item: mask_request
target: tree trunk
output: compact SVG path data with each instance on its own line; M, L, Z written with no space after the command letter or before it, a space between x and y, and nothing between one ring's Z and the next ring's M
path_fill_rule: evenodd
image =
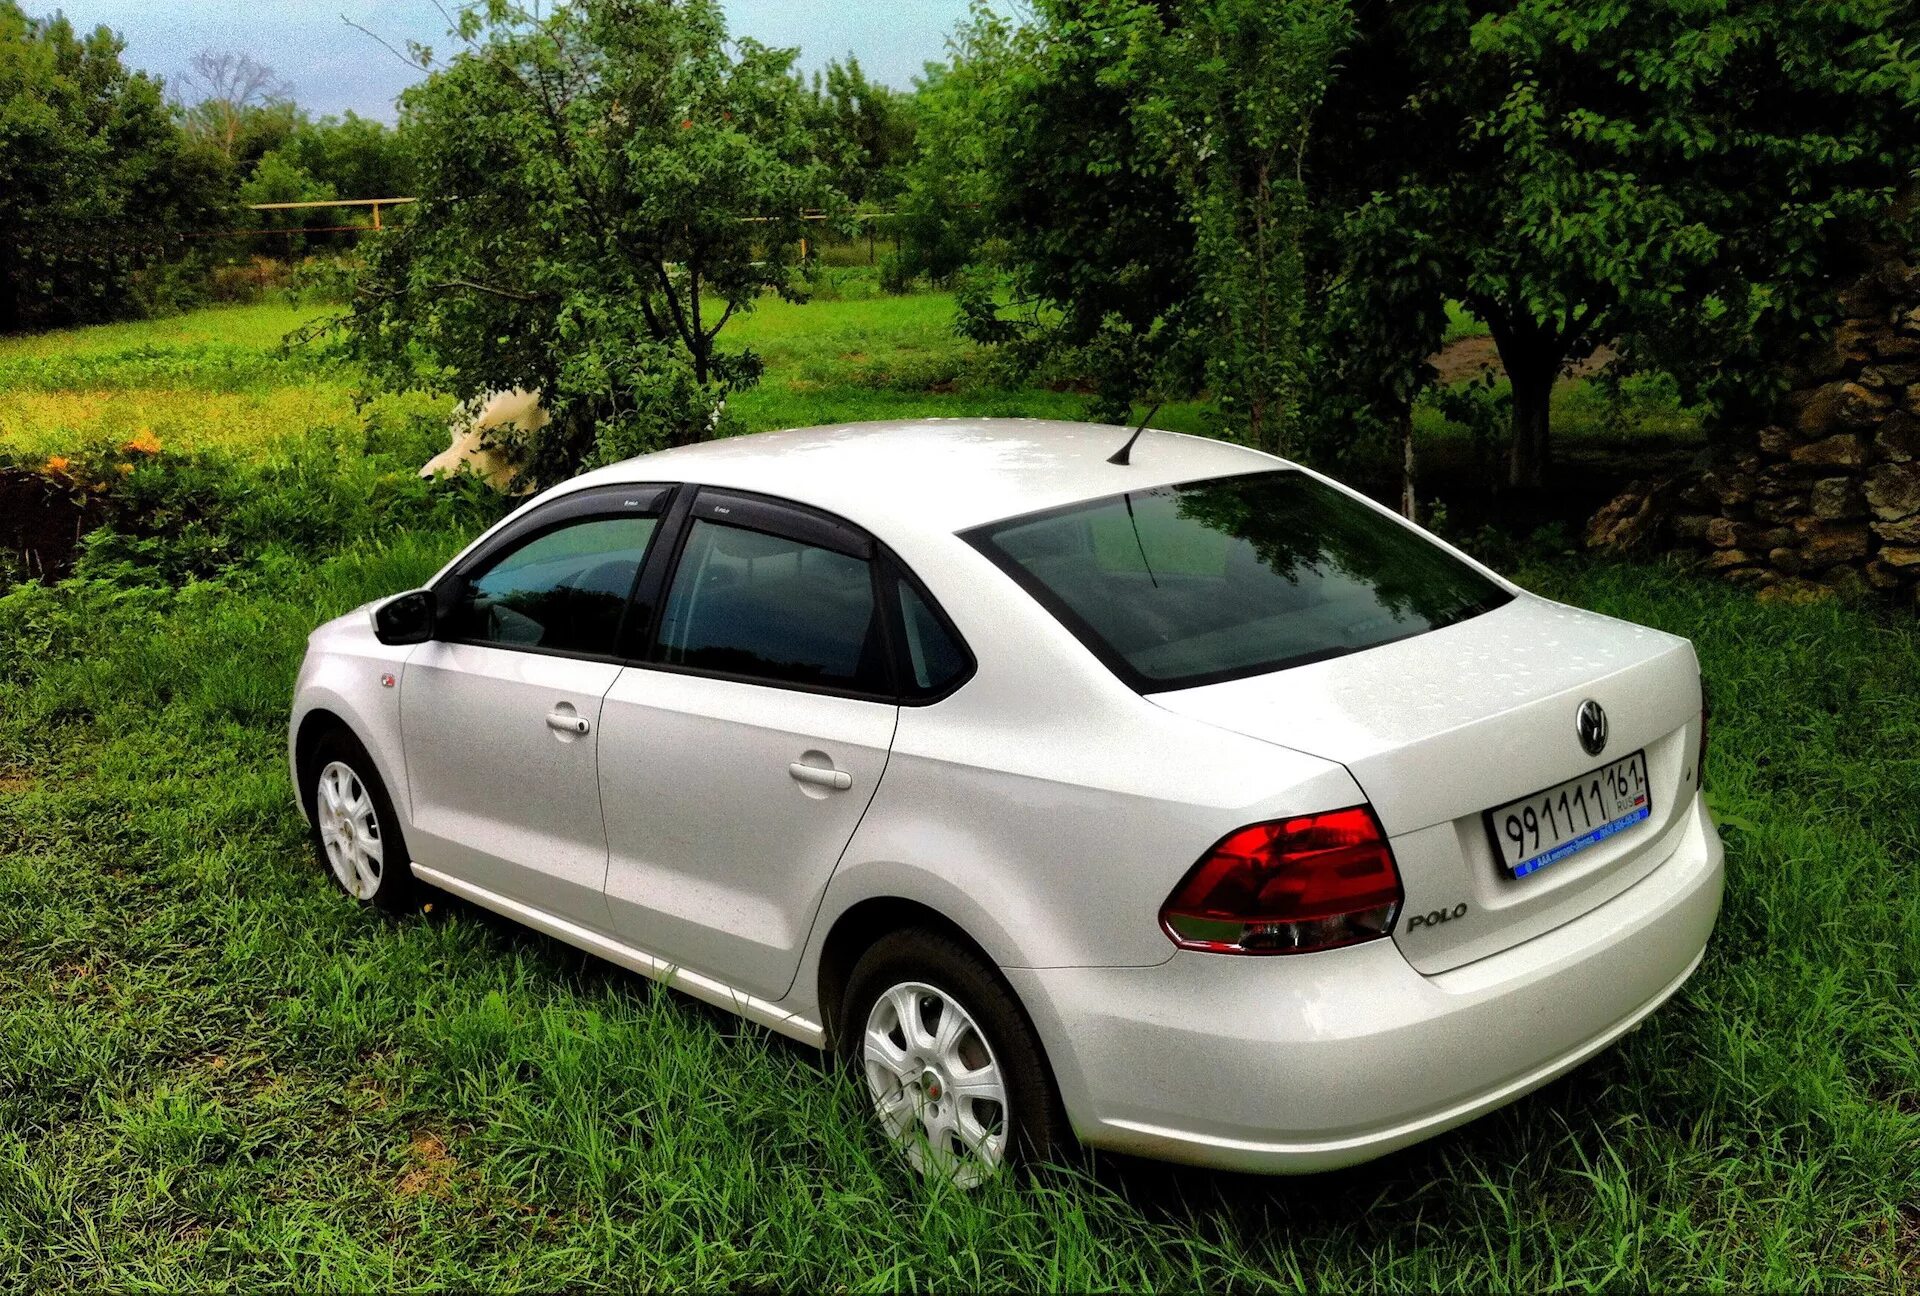
M1416 453L1410 407L1399 411L1397 416L1401 445L1400 512L1411 522L1418 523L1418 511L1416 481Z
M1558 330L1539 325L1530 319L1515 321L1481 303L1475 303L1475 310L1487 321L1512 387L1512 436L1506 485L1513 488L1536 488L1544 485L1551 460L1550 429L1550 395L1564 358L1564 342Z

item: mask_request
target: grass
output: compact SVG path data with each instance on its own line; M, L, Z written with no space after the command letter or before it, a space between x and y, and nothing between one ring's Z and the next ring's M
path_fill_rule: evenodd
M1910 877L1920 834L1920 627L1847 605L1765 605L1667 566L1598 564L1528 548L1518 574L1546 594L1693 636L1715 692L1712 794L1730 847L1728 905L1704 966L1680 996L1642 1029L1576 1073L1499 1113L1368 1167L1307 1180L1265 1180L1098 1158L966 1196L915 1183L867 1133L857 1097L806 1050L449 899L395 921L350 906L310 859L283 764L285 708L306 632L318 620L425 577L480 524L470 505L394 484L420 446L392 428L326 425L327 440L294 452L311 421L266 375L237 392L254 397L281 422L236 442L248 454L272 445L243 504L268 510L210 579L151 580L135 565L92 564L92 577L0 597L0 1288L396 1287L1215 1288L1914 1290L1920 1283L1920 893ZM815 422L866 402L947 401L912 385L945 364L992 391L922 298L758 314L776 408ZM35 340L39 358L196 348L253 330L263 317L236 310L177 322L173 344L139 332ZM347 510L316 480L332 464L360 503ZM351 378L298 372L293 390ZM859 382L835 382L837 364L868 366ZM1040 408L1063 393L1009 393Z

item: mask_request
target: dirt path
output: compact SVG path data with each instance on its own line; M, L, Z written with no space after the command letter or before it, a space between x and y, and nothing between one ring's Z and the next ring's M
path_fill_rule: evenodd
M1496 377L1505 375L1495 345L1490 336L1481 335L1457 339L1429 358L1438 373L1438 380L1443 386L1476 378L1489 369ZM1610 348L1602 346L1586 359L1573 366L1570 372L1573 377L1587 377L1605 367L1615 356Z

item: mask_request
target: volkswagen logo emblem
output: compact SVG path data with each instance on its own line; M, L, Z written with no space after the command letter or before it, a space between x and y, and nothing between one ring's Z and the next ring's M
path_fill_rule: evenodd
M1591 756L1598 756L1606 746L1608 735L1608 720L1605 712L1598 702L1592 699L1585 699L1580 705L1576 714L1576 729L1579 740L1584 750Z

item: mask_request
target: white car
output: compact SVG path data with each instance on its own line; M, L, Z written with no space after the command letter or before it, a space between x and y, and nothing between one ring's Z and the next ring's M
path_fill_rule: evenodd
M1336 482L1240 445L1164 432L1117 428L1030 420L936 420L795 430L674 449L592 472L531 500L474 542L428 585L320 626L298 677L289 747L300 802L335 878L360 901L395 907L418 879L846 1059L864 1078L881 1125L921 1171L973 1183L1017 1156L1048 1157L1075 1137L1088 1144L1203 1165L1298 1173L1357 1163L1448 1129L1543 1085L1630 1030L1677 990L1700 960L1722 898L1722 849L1700 795L1706 719L1697 662L1687 640L1537 598Z

